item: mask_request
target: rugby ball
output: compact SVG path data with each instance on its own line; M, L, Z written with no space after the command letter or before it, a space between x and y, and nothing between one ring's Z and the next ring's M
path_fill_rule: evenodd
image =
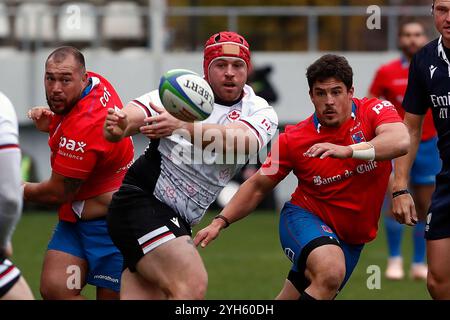
M189 70L181 69L175 69L167 72L161 77L159 87L159 94L161 102L166 110L175 117L183 121L190 122L205 120L212 112L214 104L214 94L209 84L199 75Z

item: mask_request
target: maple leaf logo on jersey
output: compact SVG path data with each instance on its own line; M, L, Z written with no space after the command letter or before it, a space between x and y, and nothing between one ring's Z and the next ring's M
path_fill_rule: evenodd
M366 140L362 131L359 131L353 134L352 135L352 139L355 144L358 143L363 142L367 141Z
M228 113L227 118L232 121L235 121L239 119L241 115L241 112L238 110L232 110L232 111Z

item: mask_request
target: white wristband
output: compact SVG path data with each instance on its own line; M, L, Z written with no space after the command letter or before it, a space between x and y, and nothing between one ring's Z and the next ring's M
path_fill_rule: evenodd
M350 145L353 151L352 158L361 160L372 161L375 159L375 149L373 145L371 143L367 142L362 142L356 144Z

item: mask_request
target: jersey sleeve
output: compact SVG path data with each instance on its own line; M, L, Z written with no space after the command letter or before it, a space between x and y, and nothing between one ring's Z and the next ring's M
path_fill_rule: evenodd
M0 148L6 148L19 145L18 132L18 123L15 111L13 106L11 102L7 97L0 93Z
M102 128L100 125L96 125L96 129L92 130L91 125L87 131L87 128L79 127L71 128L65 132L63 137L61 138L57 152L54 156L54 160L52 163L52 168L54 172L64 176L84 180L86 180L94 169L99 159L107 148L107 143L98 127Z
M282 133L279 137L276 142L272 146L271 151L263 164L261 168L261 173L276 181L281 181L293 170L293 166L291 160L289 156L289 150L287 141L287 137L286 133Z
M397 111L395 107L390 101L384 100L378 100L378 99L368 107L366 111L366 116L371 128L374 130L380 125L389 123L402 122L402 120Z
M262 108L258 110L251 115L242 117L238 120L245 124L257 138L259 147L260 150L266 146L271 140L274 136L278 127L278 118L276 113L273 108L267 105L267 107Z
M385 97L385 91L383 83L384 76L382 67L378 69L372 82L369 89L369 93L375 97Z
M155 116L159 114L155 109L154 110L150 104L150 102L151 102L162 107L161 103L159 101L155 96L156 91L152 91L154 92L147 93L141 96L130 101L130 103L139 108L140 108L145 115L145 117L150 117Z
M0 232L0 250L6 247L7 243L11 241L11 237L21 214L23 196L21 190L21 182L22 180L20 167L21 155L19 148L13 148L6 151L0 149Z
M408 83L404 99L402 104L405 110L410 113L418 115L425 115L428 108L431 104L427 95L426 87L423 80L423 73L420 69L418 61L419 54L416 54L412 60L409 69Z

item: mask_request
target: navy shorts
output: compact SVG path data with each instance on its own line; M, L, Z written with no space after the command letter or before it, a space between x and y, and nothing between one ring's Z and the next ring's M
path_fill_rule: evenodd
M316 215L294 204L287 202L282 209L280 217L279 234L282 247L285 254L292 262L292 267L288 279L292 282L299 292L303 292L309 285L309 282L305 276L306 263L308 256L314 249L323 245L332 244L339 245L344 254L345 258L346 274L343 282L339 290L342 289L350 277L358 261L364 245L351 245L344 242L336 235L330 227L326 224ZM290 279L295 273L295 280Z
M410 173L411 184L420 185L426 185L435 184L435 178L441 169L442 165L442 162L439 156L439 152L437 146L437 137L421 142L418 149L417 154Z
M80 220L75 223L61 221L57 224L50 242L48 245L48 250L55 250L67 253L85 260L88 262L88 268L87 283L97 287L107 288L119 292L123 261L123 257L118 249L113 243L108 233L106 219L97 219L99 220L84 221Z
M425 229L425 238L428 240L436 240L450 237L450 166L442 168L441 172L436 176L436 188L433 194L430 209L427 216L427 223Z

